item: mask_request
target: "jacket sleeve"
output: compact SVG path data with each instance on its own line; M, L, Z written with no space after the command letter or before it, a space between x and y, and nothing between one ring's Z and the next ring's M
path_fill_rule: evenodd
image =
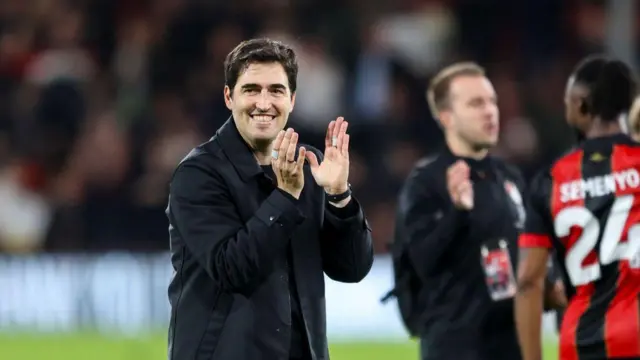
M324 209L320 241L323 270L326 275L333 280L348 283L356 283L364 279L372 267L374 254L371 230L367 221L362 207L353 195L349 204L343 208L336 208L326 201L326 195L323 195ZM323 153L308 145L307 150L313 151L319 161L323 161Z
M525 226L520 233L526 233L527 229L532 230L530 229L536 228L540 229L542 221L537 211L533 211L534 206L530 205L532 202L538 202L535 195L539 194L542 191L540 182L541 180L537 178L530 184L526 183L520 171L514 167L509 167L509 171L511 175L515 180L518 188L523 195L521 196L523 203L521 205L525 212ZM556 281L560 280L554 262L550 259L547 265L547 274L545 278L545 300L549 299L549 293L554 291ZM544 302L544 310L547 311L554 310L551 304L547 301ZM527 216L531 217L527 224Z
M248 291L272 271L277 255L285 252L289 240L297 225L305 219L293 199L277 190L273 191L261 205L251 219L243 224L235 204L225 184L218 174L208 170L194 162L182 164L174 175L170 187L169 206L167 210L171 227L177 232L184 242L188 250L214 281L218 283L222 289L232 292L243 292Z
M552 241L554 236L553 226L550 217L551 212L548 208L547 199L550 199L550 195L551 181L547 172L544 172L537 175L531 183L525 204L527 210L526 215L525 227L519 238L518 242L519 248L530 248L541 247L549 249L553 249Z
M343 209L334 209L329 203L325 203L324 220L320 239L323 265L323 269L327 276L336 281L352 283L361 281L369 272L373 263L373 246L370 228L366 219L362 208L353 195L350 203Z
M409 258L417 273L421 278L425 279L432 275L443 255L459 238L465 235L468 227L469 211L455 209L452 204L447 194L439 194L438 189L429 184L426 180L419 177L414 174L408 178L399 195L396 222L396 241L403 241L407 243Z

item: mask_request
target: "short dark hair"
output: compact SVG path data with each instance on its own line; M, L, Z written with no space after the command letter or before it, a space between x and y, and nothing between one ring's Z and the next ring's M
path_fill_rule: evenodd
M224 63L225 73L225 85L232 90L235 86L240 75L246 70L249 65L256 63L268 63L277 62L282 65L287 76L290 90L295 93L297 86L297 80L298 68L297 57L294 50L289 46L281 42L265 38L259 38L244 41L237 45L227 56Z
M632 70L627 64L620 60L616 59L612 59L603 55L593 55L584 59L577 65L572 74L575 83L586 87L588 94L583 106L581 110L585 113L598 117L604 121L617 121L619 115L628 112L637 93L637 83Z
M583 59L577 64L572 72L571 76L574 80L574 82L587 88L588 91L592 90L597 80L603 65L608 62L608 56L598 54L588 56Z
M485 76L485 72L484 68L474 62L459 62L448 66L443 69L434 76L430 82L427 92L427 99L430 110L434 118L438 120L438 113L449 106L449 95L451 82L455 79L462 76Z

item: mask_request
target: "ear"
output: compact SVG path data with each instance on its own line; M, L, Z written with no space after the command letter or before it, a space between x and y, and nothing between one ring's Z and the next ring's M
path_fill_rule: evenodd
M440 113L439 111L438 119L443 129L447 129L451 127L453 120L451 115L453 115L448 111L441 111Z
M587 103L585 98L580 98L579 100L578 109L581 115L587 115L588 111Z
M296 97L296 93L294 93L296 92L292 93L291 98L291 112L293 111L295 104Z
M229 110L232 110L232 104L233 102L231 89L227 86L225 85L223 93L224 93L224 98L226 106Z

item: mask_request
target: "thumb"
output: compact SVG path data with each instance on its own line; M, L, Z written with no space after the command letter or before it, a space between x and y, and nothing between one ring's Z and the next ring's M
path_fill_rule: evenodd
M464 205L466 209L470 209L469 210L473 208L474 202L473 192L469 190L470 191L465 191L460 194L459 193L460 198L460 202Z
M305 155L306 158L309 162L312 169L313 169L319 166L319 165L317 157L313 151L307 151Z

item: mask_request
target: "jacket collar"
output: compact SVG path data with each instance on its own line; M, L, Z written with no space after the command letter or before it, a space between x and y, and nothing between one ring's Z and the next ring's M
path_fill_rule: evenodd
M601 150L604 148L610 148L612 144L634 144L633 139L626 134L622 133L616 133L618 134L613 134L584 140L580 145L584 150L589 151L596 151Z
M452 164L458 160L464 160L468 165L471 170L471 176L472 180L483 179L488 177L490 178L494 177L497 170L495 164L495 160L490 154L481 159L477 159L459 156L452 153L449 147L445 145L443 151L444 154L450 164Z
M246 182L252 178L259 174L264 173L253 154L251 149L241 136L232 117L230 117L218 130L212 139L220 143L222 151L239 174L243 181Z
M445 145L443 152L448 159L450 159L452 163L458 160L464 160L472 168L479 168L486 167L490 166L493 161L491 155L488 155L481 159L477 159L459 156L453 153L449 147Z

